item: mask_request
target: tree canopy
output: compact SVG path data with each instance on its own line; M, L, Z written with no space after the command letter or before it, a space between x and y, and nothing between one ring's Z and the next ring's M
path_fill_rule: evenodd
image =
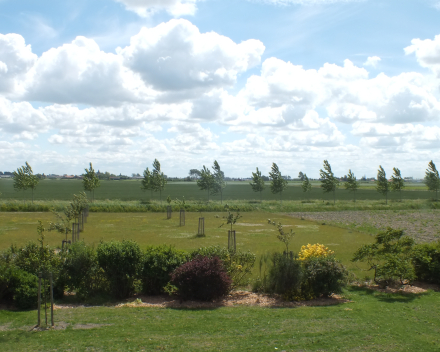
M282 193L286 188L288 183L286 179L284 179L279 168L276 163L272 164L271 172L269 172L269 173L271 180L271 192L274 194L280 193L280 200L282 203Z
M390 190L390 182L387 180L386 173L382 166L380 165L378 170L376 184L376 190L380 193L386 196L386 203L387 205L387 196Z
M402 197L401 192L405 185L404 179L402 178L400 170L398 168L394 167L393 170L393 174L391 178L391 190L394 191L398 191L400 195L400 201L402 201Z
M213 165L212 168L214 171L212 175L214 180L213 186L212 189L212 194L214 195L220 193L221 199L221 205L222 203L222 199L223 191L226 186L226 183L224 179L224 173L221 169L219 163L215 160Z
M352 172L350 168L347 176L347 180L344 184L344 186L349 192L353 192L354 196L354 202L356 202L356 192L359 187L359 183L356 178L354 174Z
M24 166L20 167L15 171L13 173L13 177L14 181L13 186L16 191L22 190L24 191L30 188L32 191L32 204L33 202L33 193L40 179L35 175L34 175L31 167L27 161L26 161Z
M83 174L83 186L85 190L91 192L92 194L92 202L94 199L94 190L100 186L100 182L99 179L96 174L91 162L90 161L89 169L85 169L85 174Z
M198 187L202 190L207 190L208 196L208 202L209 200L209 196L211 191L214 186L214 181L215 183L214 177L210 170L204 165L201 171L200 177L197 181L197 183Z
M335 177L330 165L327 160L324 160L324 165L323 163L324 170L320 168L321 187L325 193L333 192L334 200L334 205L335 203L335 193L336 189L339 185L339 180Z
M428 167L425 172L424 182L430 191L435 191L436 193L436 199L438 199L438 191L440 188L440 178L438 170L437 170L435 165L432 160L428 163Z
M260 203L262 200L262 192L265 188L265 182L261 174L261 170L260 172L257 166L255 174L253 171L252 174L252 182L250 182L250 185L253 191L256 192L260 192Z

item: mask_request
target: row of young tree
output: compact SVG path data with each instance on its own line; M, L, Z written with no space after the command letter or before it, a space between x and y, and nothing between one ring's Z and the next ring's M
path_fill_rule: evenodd
M202 169L197 171L197 184L200 189L207 191L208 199L212 195L220 195L221 203L223 199L223 192L226 186L225 176L218 162L214 160L212 171L204 165ZM384 168L379 164L376 181L376 190L385 196L387 204L389 191L398 191L400 195L405 186L405 182L398 167L393 167L393 174L388 181ZM161 170L160 162L155 158L152 171L147 167L143 174L141 182L141 189L159 193L160 199L162 201L161 195L167 183L167 178ZM34 175L31 166L27 163L13 172L14 189L19 190L32 189L32 203L34 191L39 181L38 177ZM321 187L325 193L333 193L334 203L336 190L340 185L340 180L334 174L328 161L324 160L323 167L320 171L320 177ZM288 182L281 172L277 164L273 162L270 173L270 189L273 194L279 194L282 202L282 194L286 189ZM430 191L435 191L437 200L440 187L440 176L433 161L431 159L425 172L424 182ZM94 190L100 186L100 181L91 163L83 175L83 186L86 191L90 192L94 201ZM250 185L254 192L259 192L261 201L263 191L266 187L267 177L263 176L257 166L256 172L252 172L252 181ZM361 184L350 169L343 185L348 190L353 193L356 202L356 192ZM303 191L308 192L312 190L312 185L307 175L301 173Z

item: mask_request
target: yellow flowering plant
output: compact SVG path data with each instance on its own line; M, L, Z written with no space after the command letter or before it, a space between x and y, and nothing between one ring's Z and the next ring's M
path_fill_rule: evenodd
M299 254L299 260L305 260L314 257L326 257L330 256L334 254L334 251L329 250L329 248L324 246L324 245L318 243L317 244L313 244L313 245L309 244L306 246L302 246L300 251Z

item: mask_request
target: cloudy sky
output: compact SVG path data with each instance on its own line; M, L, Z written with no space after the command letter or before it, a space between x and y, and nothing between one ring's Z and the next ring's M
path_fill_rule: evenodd
M119 174L140 173L157 158L168 176L187 176L189 169L212 165L217 159L227 176L248 177L258 166L266 175L273 161L278 164L283 174L297 177L299 170L317 178L324 159L329 161L336 175L345 175L350 167L357 177L375 175L380 164L390 176L393 167L400 167L403 176L423 177L429 160L440 163L440 0L87 0L0 0L0 171L12 171L28 161L36 173L80 174L91 161L96 169Z

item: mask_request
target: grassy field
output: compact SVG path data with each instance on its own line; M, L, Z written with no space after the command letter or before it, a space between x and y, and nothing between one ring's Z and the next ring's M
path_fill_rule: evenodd
M95 190L95 200L119 200L126 201L133 200L142 201L159 200L159 193L144 192L140 188L141 184L140 180L109 181L103 180L100 187ZM60 179L50 180L46 179L40 181L34 193L34 200L71 200L73 194L83 191L82 180L64 180ZM186 200L207 201L207 192L199 189L195 182L169 182L162 194L163 201L168 195L173 199L185 197ZM304 193L299 182L290 182L288 188L282 195L282 200L305 200L316 199L333 202L333 194L323 193L319 182L314 182L311 192ZM224 190L223 200L260 200L260 194L253 192L248 182L229 182ZM2 199L15 200L31 200L31 190L15 192L12 179L0 179L0 190ZM402 198L410 200L418 199L427 200L435 195L428 191L423 183L408 184L407 190L402 191ZM376 191L374 183L366 183L358 190L356 196L356 200L385 200L385 197ZM353 194L341 187L336 192L336 199L342 201L349 201L353 200ZM272 194L270 190L270 183L267 181L267 187L262 193L262 200L279 200L279 195ZM391 201L400 199L400 193L390 192L387 198ZM220 196L211 196L210 200L220 200Z
M236 307L225 307L208 309L134 308L98 307L55 310L56 330L30 331L36 323L36 311L0 311L0 342L2 351L183 351L388 351L438 351L440 343L440 293L429 292L421 295L379 293L362 288L352 287L345 291L345 297L353 302L334 306L288 308Z
M212 245L227 246L227 226L218 227L224 223L224 212L204 214L205 220L205 237L197 237L199 213L186 213L186 225L180 228L178 214L175 213L172 219L166 220L166 214L160 213L91 213L81 237L86 243L97 244L102 241L129 239L135 240L143 248L150 245L170 244L179 249L189 250ZM293 229L295 235L291 245L291 250L298 252L301 246L310 243L322 243L335 251L338 258L351 269L361 277L365 276L350 260L355 250L361 245L372 241L372 236L347 229L324 225L294 218L285 215L259 212L245 213L235 226L237 240L237 248L250 251L258 255L268 252L282 251L284 246L276 237L276 227L268 224L268 218L276 222L281 222L287 231ZM39 219L45 224L55 220L54 215L50 213L0 213L0 249L5 249L12 243L23 246L28 240L37 240L36 227ZM60 246L64 236L53 232L47 232L45 242L53 246Z

